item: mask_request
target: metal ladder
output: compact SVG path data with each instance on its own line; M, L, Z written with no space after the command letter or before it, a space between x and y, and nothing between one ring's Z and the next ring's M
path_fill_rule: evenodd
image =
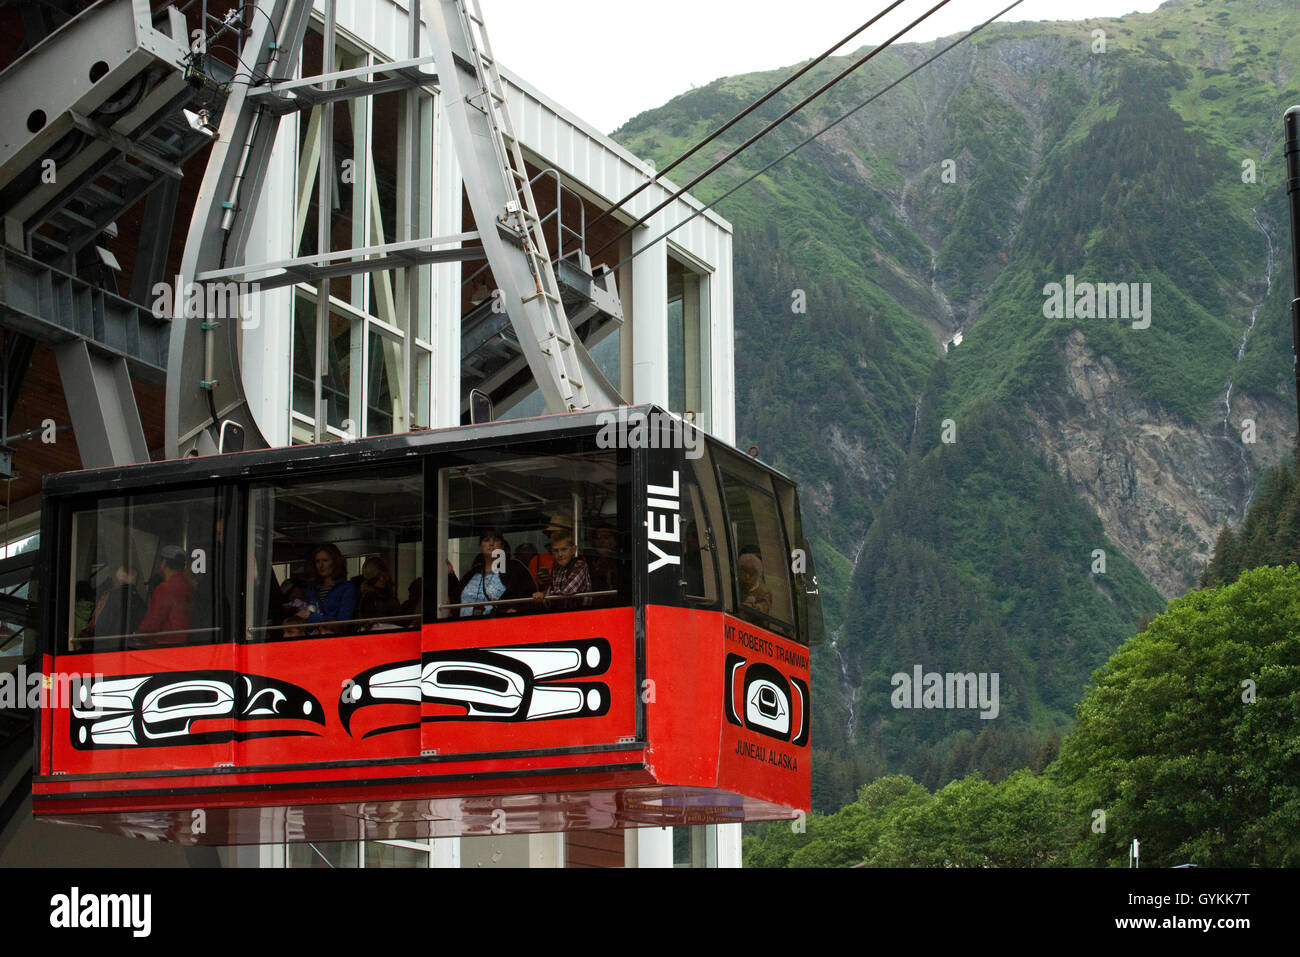
M469 104L485 114L500 173L508 200L498 217L498 223L510 239L522 249L535 285L534 293L522 297L525 304L538 300L542 307L537 313L542 321L538 344L552 366L559 383L562 398L569 410L589 408L591 404L580 370L580 362L573 345L573 334L566 315L534 198L528 173L506 104L505 90L487 34L479 0L455 0L469 45L473 67L477 77L479 92L466 98Z

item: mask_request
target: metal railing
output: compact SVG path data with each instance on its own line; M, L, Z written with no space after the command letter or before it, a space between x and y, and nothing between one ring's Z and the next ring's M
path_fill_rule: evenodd
M533 597L513 599L499 599L492 601L468 602L439 604L439 611L448 610L485 607L493 607L503 605L544 605L549 602L566 602L578 599L615 596L619 594L617 589L582 592L569 595L555 595L547 596L540 600Z
M577 192L563 185L561 173L551 167L543 170L529 181L530 187L547 175L553 176L556 182L556 208L540 220L539 225L544 231L551 219L556 218L556 246L555 261L564 259L566 235L576 240L576 249L570 250L586 254L586 228L585 203ZM578 202L579 215L577 230L565 224L563 214L563 200L566 193ZM490 264L485 263L461 282L463 288L490 268Z

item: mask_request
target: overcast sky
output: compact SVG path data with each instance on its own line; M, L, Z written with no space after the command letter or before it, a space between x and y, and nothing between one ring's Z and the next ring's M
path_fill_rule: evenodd
M676 95L724 76L785 67L816 56L889 4L890 0L795 0L660 0L634 3L627 0L480 0L493 48L503 65L607 134L642 111L661 105ZM1024 0L1005 20L1078 20L1154 10L1161 0ZM964 32L1009 4L1010 0L952 0L900 40L927 41ZM896 9L839 53L847 53L867 43L881 43L934 5L937 0L906 0Z

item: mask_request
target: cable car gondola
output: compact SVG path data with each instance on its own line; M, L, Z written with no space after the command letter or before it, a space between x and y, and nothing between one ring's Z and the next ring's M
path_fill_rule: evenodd
M33 794L38 817L190 845L409 838L788 819L810 806L809 642L820 627L820 609L794 485L788 478L656 407L644 406L63 474L45 479L42 520L41 654L50 700L39 721Z

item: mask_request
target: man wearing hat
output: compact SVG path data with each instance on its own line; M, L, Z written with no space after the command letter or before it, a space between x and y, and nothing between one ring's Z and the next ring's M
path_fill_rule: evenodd
M167 545L160 551L162 580L153 591L148 609L138 628L139 633L165 635L169 638L179 638L190 629L196 589L185 571L188 557L183 548L176 545Z
M546 530L550 538L553 563L548 583L532 596L536 601L543 602L548 608L561 610L590 605L592 599L588 596L580 599L569 597L591 591L590 571L586 559L578 555L575 536L572 522L567 516L555 515Z
M528 562L528 568L540 589L544 592L550 584L550 577L554 567L555 559L551 549L557 534L573 534L573 522L571 517L563 514L558 513L551 516L548 524L544 531L551 540L552 544L547 551L536 555Z

